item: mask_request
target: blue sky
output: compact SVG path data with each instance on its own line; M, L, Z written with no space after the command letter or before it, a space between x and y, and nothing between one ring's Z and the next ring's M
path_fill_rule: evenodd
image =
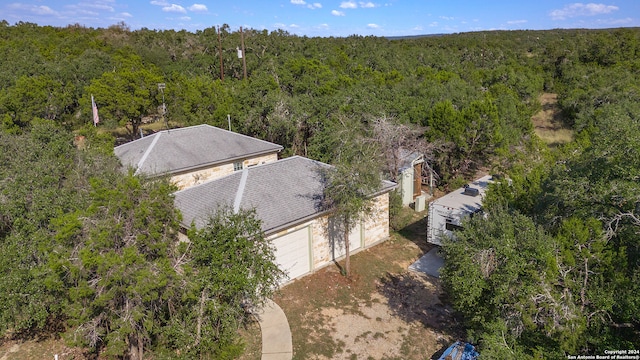
M271 31L281 29L293 34L310 36L345 36L354 35L393 36L450 33L489 30L506 30L527 29L635 27L640 26L640 0L608 0L600 2L580 2L548 0L363 0L334 1L330 0L237 0L225 1L191 0L16 0L0 0L0 18L14 24L19 21L35 23L41 25L64 26L77 23L88 27L103 28L123 21L133 30L141 28L186 30L191 32L228 23L234 32L240 27Z

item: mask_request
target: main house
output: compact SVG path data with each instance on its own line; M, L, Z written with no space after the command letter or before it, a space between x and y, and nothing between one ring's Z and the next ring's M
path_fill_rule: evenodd
M195 185L214 179L222 177L247 167L277 161L279 152L284 148L279 145L208 125L204 124L196 126L161 131L143 138L115 147L114 152L124 166L134 168L137 174L144 174L151 177L169 175L171 180L180 190Z
M181 189L174 194L176 207L183 213L181 237L192 224L197 228L205 227L209 218L219 208L225 206L234 209L255 209L256 215L262 222L262 230L274 246L276 262L288 275L287 282L311 273L345 256L344 237L330 210L324 209L321 202L326 184L323 174L330 165L299 156L276 160L281 146L206 125L165 131L116 147L116 154L125 166L133 166L137 172L153 176L168 175ZM353 253L380 243L389 237L389 192L397 186L394 182L382 181L379 190L371 195L374 206L371 216L361 220L349 234L350 250Z

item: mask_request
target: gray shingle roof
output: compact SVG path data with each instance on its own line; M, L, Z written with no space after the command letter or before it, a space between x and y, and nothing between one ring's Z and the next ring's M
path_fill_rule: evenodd
M196 126L162 131L146 137L118 146L114 150L115 154L121 161L124 166L130 166L147 175L171 174L233 161L275 152L282 150L282 146L208 125L204 124Z
M197 228L204 227L209 216L220 206L229 206L233 208L237 193L242 182L243 172L246 172L246 180L239 205L243 209L255 208L257 217L262 220L263 231L270 233L306 221L323 213L319 203L323 193L324 184L322 180L321 169L330 167L329 165L302 157L295 156L275 162L247 168L220 179L214 180L194 187L175 192L175 203L183 215L183 226L188 227L193 221ZM387 192L395 187L395 183L384 181L380 192Z

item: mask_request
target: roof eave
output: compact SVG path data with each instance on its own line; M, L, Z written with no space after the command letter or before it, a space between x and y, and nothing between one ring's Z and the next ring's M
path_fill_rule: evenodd
M216 165L220 165L234 162L237 160L250 158L256 156L265 155L271 153L278 153L283 150L283 146L278 149L274 149L261 151L247 154L240 156L225 159L221 161L210 162L182 168L169 171L159 172L151 174L150 176L157 177L168 175L174 175L182 173L186 173L191 171L205 168L210 167Z

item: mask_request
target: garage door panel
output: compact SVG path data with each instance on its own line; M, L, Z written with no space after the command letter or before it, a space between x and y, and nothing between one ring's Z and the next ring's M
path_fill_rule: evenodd
M349 234L349 238L350 252L354 251L361 248L362 244L361 237L361 227L359 223ZM333 251L334 259L346 255L345 245L343 241L343 235L340 233L336 233L333 237Z
M280 268L287 273L288 277L285 281L291 280L310 272L309 231L308 227L306 227L273 240L273 244L275 248L275 252L276 262Z

